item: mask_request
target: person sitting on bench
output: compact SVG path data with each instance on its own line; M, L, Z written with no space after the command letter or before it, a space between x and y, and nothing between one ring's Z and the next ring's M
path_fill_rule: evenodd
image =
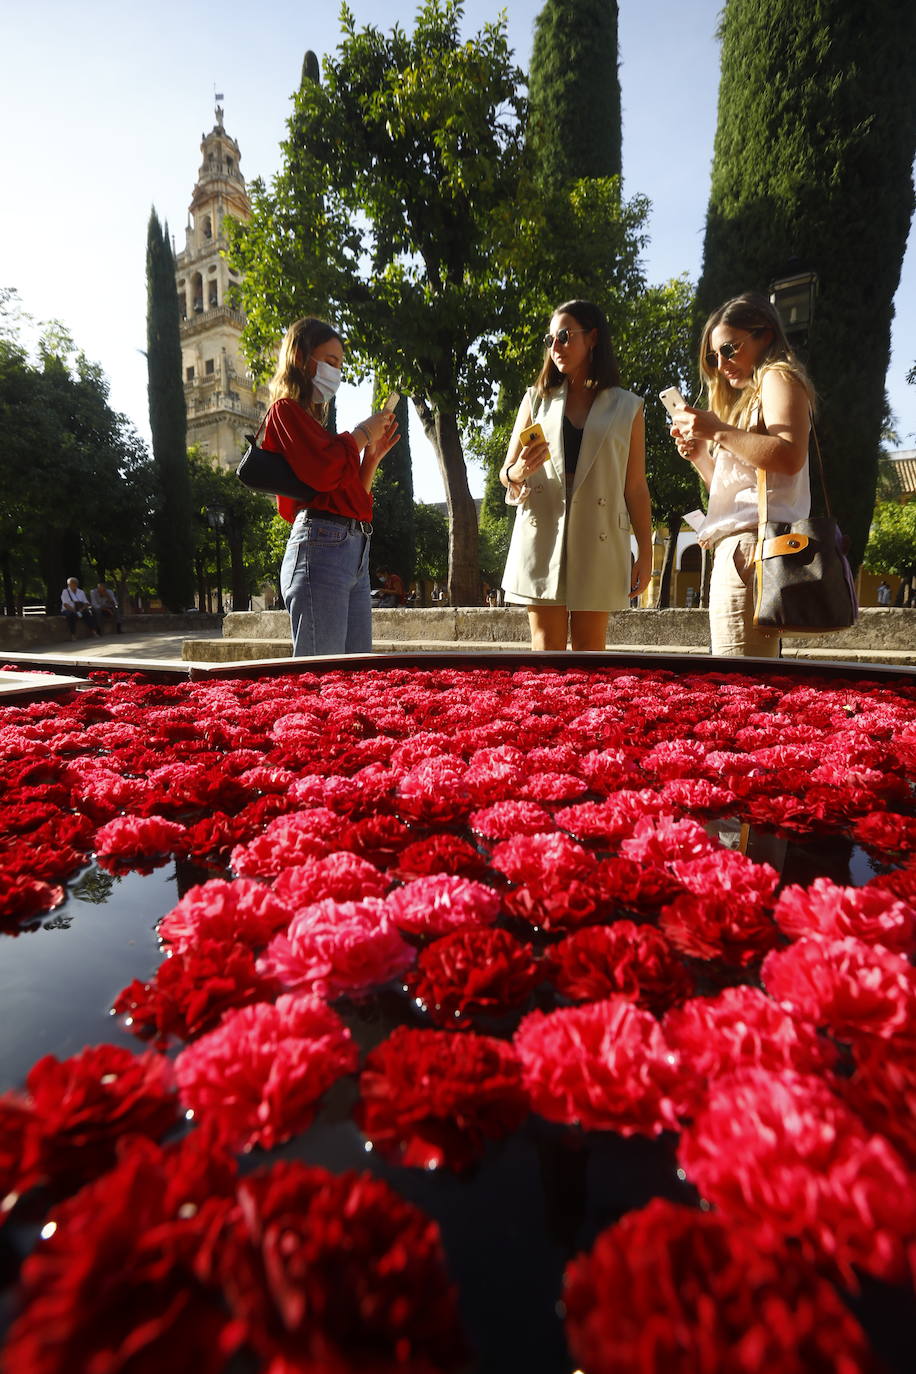
M77 619L82 619L90 632L100 637L101 632L97 626L89 601L75 576L71 576L61 594L61 611L67 622L71 641L75 640Z
M104 581L100 581L90 592L90 599L97 626L101 630L106 617L112 619L117 633L122 633L122 625L120 612L115 594L106 585Z

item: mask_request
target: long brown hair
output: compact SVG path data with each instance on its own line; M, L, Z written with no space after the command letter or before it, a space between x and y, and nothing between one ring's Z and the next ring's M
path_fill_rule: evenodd
M596 332L596 342L591 355L587 385L596 390L606 389L620 385L620 374L612 343L607 319L603 311L593 303L580 300L573 300L556 307L551 317L566 313L572 315L582 329ZM553 362L549 349L547 348L544 363L535 384L538 392L542 397L563 383L564 378Z
M780 370L797 382L806 390L810 407L814 408L815 392L806 369L791 347L778 312L766 297L757 293L747 292L726 302L711 314L705 324L700 341L699 368L707 393L709 409L729 423L746 428L758 403L763 375L767 370ZM769 331L771 338L756 360L749 386L738 390L729 384L718 365L713 369L706 361L712 331L721 323L754 334Z
M339 332L326 322L314 317L304 317L289 327L281 345L277 367L269 387L271 404L283 398L292 398L323 424L327 421L329 405L317 400L307 366L315 348L332 340L343 341Z

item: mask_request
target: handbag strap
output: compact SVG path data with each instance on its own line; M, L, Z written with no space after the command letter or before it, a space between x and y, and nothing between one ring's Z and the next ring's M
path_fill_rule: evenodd
M265 425L270 412L270 407L265 412L261 420L257 430L254 436L245 436L250 439L253 446L257 447L257 442Z
M768 521L768 496L765 470L759 466L756 470L757 484L758 519L759 528L758 533L759 539L764 537L763 529ZM809 411L811 423L811 433L813 438L817 460L819 478L823 495L826 514L829 519L833 518L826 482L824 464L816 430L813 419L813 413Z

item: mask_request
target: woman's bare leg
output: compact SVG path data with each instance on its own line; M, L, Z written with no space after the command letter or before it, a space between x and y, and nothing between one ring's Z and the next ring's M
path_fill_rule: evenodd
M570 615L571 627L571 646L574 651L605 651L609 612L572 611Z
M566 606L556 606L535 607L529 606L528 610L532 649L538 651L563 651L567 648L568 626L568 614Z

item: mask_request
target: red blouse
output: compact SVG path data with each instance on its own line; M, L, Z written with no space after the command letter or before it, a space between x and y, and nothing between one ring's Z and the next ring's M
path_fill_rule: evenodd
M366 491L360 478L360 454L354 439L347 433L336 435L330 433L294 400L285 398L276 402L269 411L262 443L265 449L282 452L298 478L315 489L316 494L307 504L310 509L323 510L361 520L371 520L373 506L371 494ZM278 512L289 524L306 504L287 497L277 496Z

